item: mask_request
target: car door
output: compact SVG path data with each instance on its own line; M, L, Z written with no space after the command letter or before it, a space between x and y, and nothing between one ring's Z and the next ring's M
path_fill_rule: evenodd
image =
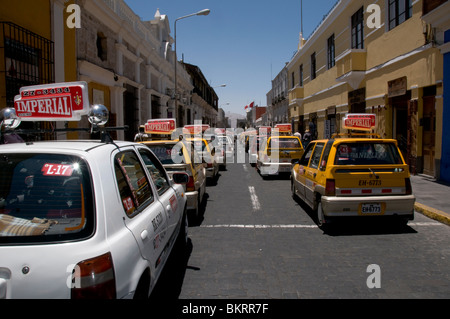
M178 202L178 198L180 195L175 192L174 188L171 187L167 173L160 162L149 150L140 147L139 152L149 172L155 186L158 195L158 199L164 207L167 219L167 235L170 243L175 236L176 238L175 230L176 232L177 226L181 220L183 212L183 207L179 207Z
M134 150L126 150L118 153L114 156L114 167L117 184L124 211L124 221L126 228L132 232L139 247L143 257L151 262L158 272L158 267L160 259L166 245L167 237L167 217L163 206L161 202L157 200L153 191L152 182L148 176L137 154Z
M312 153L314 149L315 143L310 143L307 147L304 154L300 160L299 161L297 166L296 167L296 177L294 182L296 183L295 185L297 189L297 193L300 198L306 202L305 191L306 181L306 177L305 170L308 165L311 158Z
M315 189L317 182L317 177L318 169L320 164L320 160L325 143L321 142L316 142L315 146L309 162L309 165L305 167L305 199L308 204L312 207L314 207L315 195Z

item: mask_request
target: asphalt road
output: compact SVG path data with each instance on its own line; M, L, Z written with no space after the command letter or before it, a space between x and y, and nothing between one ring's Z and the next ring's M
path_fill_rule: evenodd
M403 227L387 224L343 223L327 234L318 228L309 209L291 197L289 179L285 177L262 179L255 169L247 163L227 164L227 171L221 171L217 184L208 186L203 216L189 227L189 244L182 260L171 258L153 294L159 298L200 299L249 299L372 298L388 299L393 298L450 298L450 227L416 213L415 219Z

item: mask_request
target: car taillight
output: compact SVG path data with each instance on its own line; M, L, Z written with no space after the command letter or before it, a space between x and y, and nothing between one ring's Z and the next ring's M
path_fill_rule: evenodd
M111 253L108 253L91 259L80 262L76 265L74 273L72 275L72 280L71 299L112 299L116 298L116 287L113 263Z
M187 184L186 185L186 191L195 191L195 185L193 176L189 176L189 180Z
M328 196L334 196L335 194L335 180L333 179L328 179L326 180L325 195Z
M411 195L412 193L412 186L410 180L410 178L405 178L405 185L406 191L406 195Z

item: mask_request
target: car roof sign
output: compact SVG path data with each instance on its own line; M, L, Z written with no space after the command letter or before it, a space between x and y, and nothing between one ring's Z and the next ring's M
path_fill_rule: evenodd
M167 118L165 119L149 119L145 125L144 124L145 129L145 133L150 134L171 134L176 128L176 120L173 118Z
M360 114L354 113L352 114L346 114L342 119L342 126L344 129L370 131L370 130L375 128L376 126L376 115L374 114L362 113Z
M192 125L185 125L183 128L183 133L188 134L200 134L210 129L210 125L206 124L194 124Z
M47 84L23 87L20 90L20 95L15 96L14 104L17 115L23 121L80 121L82 115L88 115L90 108L88 94L88 86L86 82L81 81L79 82L71 82Z

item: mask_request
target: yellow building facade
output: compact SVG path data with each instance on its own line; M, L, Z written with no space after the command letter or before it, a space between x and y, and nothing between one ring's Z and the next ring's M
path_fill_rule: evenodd
M289 100L289 114L295 130L311 129L315 138L329 137L334 133L345 133L341 125L341 119L348 113L372 113L377 115L377 125L374 131L384 137L397 139L401 150L413 173L424 173L439 178L439 164L441 156L443 96L443 57L436 45L433 29L421 19L427 1L397 0L382 1L342 0L336 3L329 13L307 40L302 41L296 54L287 66L290 83Z
M67 27L66 20L69 15L66 10L71 1L57 0L38 1L32 0L23 0L19 1L1 1L0 20L0 109L13 106L15 95L19 94L19 89L24 86L60 82L77 81L75 41L75 30ZM22 123L21 128L31 127L32 123ZM41 123L40 127L47 127L48 124ZM53 138L51 135L44 138Z

